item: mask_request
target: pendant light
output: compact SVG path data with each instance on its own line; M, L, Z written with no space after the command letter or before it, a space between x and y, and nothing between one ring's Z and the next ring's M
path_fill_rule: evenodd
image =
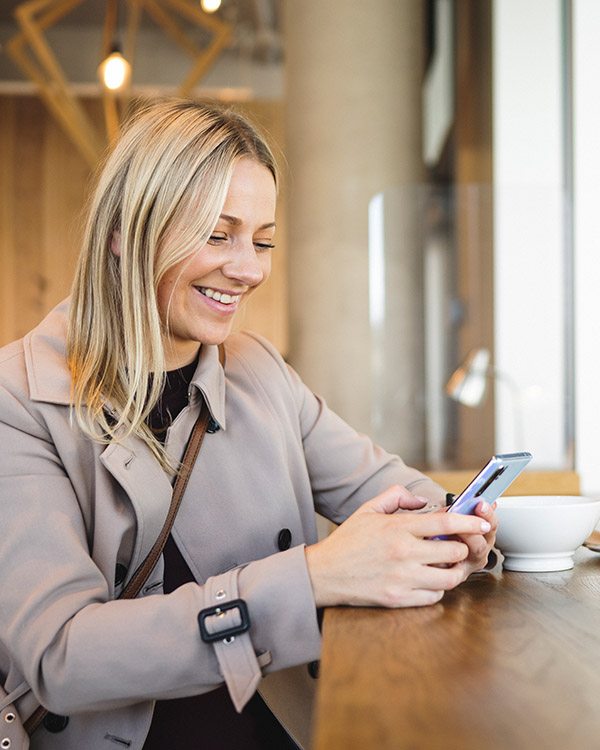
M110 54L99 66L99 73L101 81L106 88L112 90L119 90L126 84L129 79L131 72L131 68L128 62L122 55L118 45L114 45Z

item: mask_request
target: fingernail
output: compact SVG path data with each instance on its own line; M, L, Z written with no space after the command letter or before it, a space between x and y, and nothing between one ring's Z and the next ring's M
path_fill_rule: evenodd
M482 512L487 513L490 511L490 505L486 502L485 501L482 503L481 510Z
M489 532L491 529L491 525L490 523L486 521L482 521L481 524L481 530L484 534L485 533Z
M416 499L426 504L427 503L430 501L426 498L422 496L415 495Z

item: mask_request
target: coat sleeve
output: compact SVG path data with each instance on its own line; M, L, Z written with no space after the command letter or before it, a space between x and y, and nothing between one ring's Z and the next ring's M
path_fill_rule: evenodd
M431 507L441 507L445 505L446 491L420 471L407 465L399 456L391 454L376 444L367 436L358 432L329 408L325 400L311 391L301 379L294 369L287 365L271 344L253 333L251 337L271 355L274 364L282 370L293 399L316 510L325 517L337 523L341 523L364 502L373 498L392 485L397 484L427 499ZM265 374L261 373L262 379L266 379Z

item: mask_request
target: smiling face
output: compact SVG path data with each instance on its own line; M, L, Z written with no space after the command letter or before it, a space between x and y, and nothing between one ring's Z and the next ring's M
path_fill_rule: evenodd
M157 295L159 314L167 332L163 338L167 370L175 369L193 361L201 344L220 344L231 331L234 316L242 301L269 277L275 220L276 190L274 179L269 169L251 158L245 156L236 164L221 213L208 242L189 258L175 265L166 272L158 287Z

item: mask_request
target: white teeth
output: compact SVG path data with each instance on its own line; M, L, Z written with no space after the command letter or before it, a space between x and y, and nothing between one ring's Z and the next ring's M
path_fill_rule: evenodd
M218 291L208 288L200 288L200 291L206 296L222 303L223 304L231 304L236 303L240 300L240 295L231 295L227 293L222 293Z

